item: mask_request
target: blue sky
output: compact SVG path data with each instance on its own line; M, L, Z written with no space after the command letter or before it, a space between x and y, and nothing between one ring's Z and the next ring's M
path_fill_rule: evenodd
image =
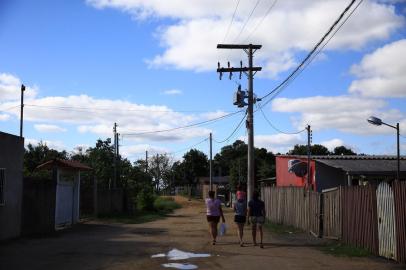
M239 80L237 75L230 81L225 75L220 82L215 71L219 60L224 66L229 59L233 65L248 61L243 51L220 51L215 48L217 43L253 42L264 46L255 56L255 64L264 67L255 77L255 93L262 97L285 78L318 41L350 1L288 1L260 0L249 18L256 1L173 0L164 2L156 0L94 0L56 1L0 0L0 131L19 134L19 89L21 82L27 86L24 131L26 142L45 141L50 147L72 151L78 146L93 146L97 138L111 137L113 123L117 122L121 134L169 129L215 118L237 110L232 104L232 96L239 82L246 88L246 79ZM262 109L272 124L284 131L300 131L307 123L314 127L313 142L323 144L330 148L339 145L350 147L356 151L371 154L395 154L394 129L369 125L364 119L373 114L390 123L400 122L402 133L406 135L406 82L403 78L406 71L406 61L401 57L406 53L405 2L365 0L315 60L278 96ZM215 140L220 141L229 136L244 115L238 114L212 124L168 132L128 136L122 136L121 153L133 160L144 155L145 150L155 153L174 152L174 158L180 158L188 147L202 141L212 132ZM305 142L305 134L291 135L279 133L270 127L258 110L255 116L255 145L283 154L295 144ZM238 138L244 139L245 130L243 125L228 142L214 144L214 152ZM195 146L208 154L208 141ZM406 139L402 138L402 155L406 149Z

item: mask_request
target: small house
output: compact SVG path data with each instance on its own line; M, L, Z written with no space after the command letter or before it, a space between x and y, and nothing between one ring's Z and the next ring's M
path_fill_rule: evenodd
M323 190L339 186L363 185L370 183L377 183L381 181L389 181L396 178L397 164L397 156L354 155L348 156L343 155L331 156L312 156L310 160L310 171L309 173L312 189L319 192ZM276 157L276 186L290 186L303 187L307 186L307 179L308 175L307 168L307 156L297 155L280 155ZM406 179L406 157L402 156L400 159L400 179Z

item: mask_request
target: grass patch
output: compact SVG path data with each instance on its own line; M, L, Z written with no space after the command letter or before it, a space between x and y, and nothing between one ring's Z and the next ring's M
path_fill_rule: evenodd
M371 252L366 249L347 245L340 243L334 243L326 245L320 248L324 253L330 254L335 256L344 257L366 257L371 256Z
M168 214L181 207L178 203L176 203L172 197L157 197L154 202L154 210L149 211L143 210L139 210L132 215L126 214L112 214L98 215L97 219L106 221L110 222L130 224L137 224L149 222L165 218Z
M274 223L268 221L264 224L265 228L271 232L271 233L280 234L291 234L302 233L303 231L299 229L292 226L288 226Z
M176 209L180 208L181 206L177 203L176 203L172 197L157 197L154 202L154 209L159 212L169 213Z

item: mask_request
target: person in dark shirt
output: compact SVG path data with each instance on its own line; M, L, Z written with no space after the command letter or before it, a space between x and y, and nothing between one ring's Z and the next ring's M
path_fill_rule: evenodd
M260 247L263 248L263 232L262 225L264 224L265 220L265 206L264 202L259 199L259 193L255 190L253 194L253 199L249 201L248 206L248 213L249 219L248 223L251 222L252 226L252 235L254 246L257 246L256 235L257 227L260 233Z

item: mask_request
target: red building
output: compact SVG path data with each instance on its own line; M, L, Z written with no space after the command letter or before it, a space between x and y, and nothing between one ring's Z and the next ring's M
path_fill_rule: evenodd
M377 183L381 181L390 181L396 178L397 156L369 156L365 155L351 156L339 156L312 156L310 163L310 180L312 189L319 192L323 190L339 186L352 185L364 185L368 183ZM276 157L276 186L282 187L287 186L303 187L307 186L307 156L299 155L280 155ZM400 179L406 179L406 156L400 156Z

